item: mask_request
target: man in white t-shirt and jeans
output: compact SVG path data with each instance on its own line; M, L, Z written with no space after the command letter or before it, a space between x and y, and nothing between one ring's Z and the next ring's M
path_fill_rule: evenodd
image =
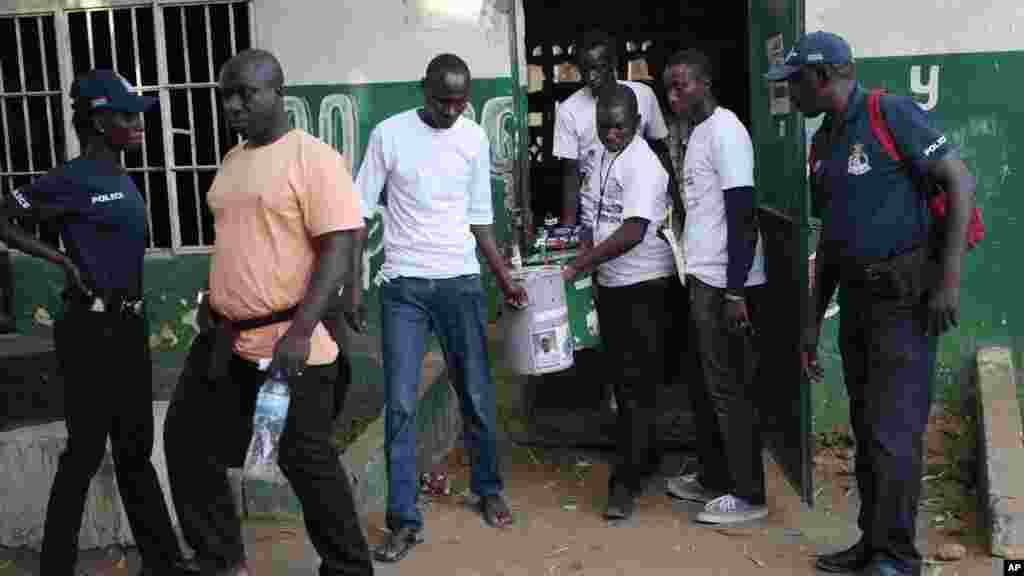
M564 268L563 276L567 281L596 267L600 293L597 308L607 362L618 403L616 442L618 461L609 483L609 495L606 516L611 519L628 518L632 512L634 499L660 469L660 452L657 433L658 394L665 382L666 333L670 323L668 293L676 273L671 247L656 234L671 201L667 191L669 174L645 140L636 134L640 119L636 94L627 86L613 84L604 88L600 94L596 112L597 133L603 147L594 166L599 187L594 214L594 246Z
M651 88L641 83L617 80L616 73L618 65L617 46L614 38L600 30L588 30L583 33L576 43L576 64L585 85L558 105L552 152L554 156L562 159L563 175L561 226L581 226L581 251L593 247L593 224L597 201L596 164L604 147L598 137L596 125L596 95L604 88L618 84L628 86L636 95L640 118L637 133L649 140L656 154L669 155L664 140L669 134L657 97ZM615 403L610 385L606 380L604 384L602 404L614 410Z
M767 513L762 448L755 405L754 388L758 349L753 324L765 278L763 248L757 226L753 147L749 133L734 113L718 105L712 93L712 68L707 57L694 49L673 55L663 75L673 112L690 117L692 129L684 161L685 218L684 236L692 331L690 341L696 345L703 379L691 381L690 396L697 426L699 473L668 480L669 495L706 504L697 519L706 523L727 524L763 518Z
M378 561L397 562L422 540L423 518L416 504L418 492L416 424L416 403L429 330L438 335L462 408L467 449L472 461L470 489L479 499L479 508L488 525L507 527L513 518L502 495L503 483L497 459L495 387L490 364L487 339L487 296L480 277L478 245L507 299L521 305L527 300L524 288L516 284L498 251L494 235L489 142L481 126L463 116L469 97L471 76L467 64L455 54L441 54L429 63L423 83L425 106L387 118L372 131L363 163L356 179L364 219L368 221L385 188L387 198L381 297L382 352L386 391L385 442L388 464L387 540L374 553ZM363 228L364 246L368 227Z

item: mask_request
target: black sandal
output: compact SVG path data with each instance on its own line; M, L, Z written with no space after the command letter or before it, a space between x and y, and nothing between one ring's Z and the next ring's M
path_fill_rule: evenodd
M374 552L375 559L382 562L394 563L399 561L404 558L413 547L424 541L421 531L411 527L404 527L389 534L384 544L377 548Z
M502 496L498 494L494 494L481 498L479 506L481 514L488 525L497 528L505 528L512 524L512 516L511 512Z

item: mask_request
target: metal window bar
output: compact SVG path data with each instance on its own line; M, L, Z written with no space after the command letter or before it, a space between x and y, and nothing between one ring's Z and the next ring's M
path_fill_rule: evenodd
M203 209L200 173L215 172L222 164L221 116L216 92L214 46L218 36L213 29L213 6L224 6L228 22L226 43L232 55L254 43L255 20L250 0L170 2L152 0L133 4L74 10L59 9L54 13L14 14L19 69L18 76L22 84L17 92L7 92L0 74L0 124L6 137L0 179L13 186L16 178L34 177L45 173L39 155L33 155L34 146L29 98L41 98L46 104L46 124L50 137L48 154L51 165L78 151L77 141L69 136L73 130L70 103L63 102L61 86L74 76L75 71L71 56L76 50L88 50L88 67L95 68L98 58L97 49L105 48L96 36L105 16L109 28L111 60L116 70L119 66L117 38L125 29L117 30L118 11L128 13L131 19L131 43L127 49L134 49L134 85L139 92L156 92L161 102L163 148L164 164L155 167L145 135L138 166L125 166L129 173L143 175L147 208L147 225L154 231L153 196L153 178L163 174L167 182L167 198L171 235L169 248L173 251L200 252L209 250L203 224ZM175 7L181 11L184 54L174 54L172 58L184 57L186 76L182 84L169 81L164 9ZM186 7L202 6L203 38L206 42L209 82L194 82L191 66ZM193 178L199 246L183 246L181 239L181 216L178 206L178 172L188 172ZM25 55L32 47L26 46L20 19L32 18L38 35L43 77L42 90L30 89L25 83ZM7 108L15 109L20 102L26 130L24 144L28 147L27 166L14 166L15 136L10 129L12 119ZM197 107L205 98L196 99L193 94L196 89L208 90L213 133L201 142L196 127ZM175 130L171 123L170 104L172 90L186 90L189 129ZM51 67L47 56L48 44L45 33L47 18L53 22L58 70L58 85L54 87L49 75ZM187 165L174 160L174 133L188 133L191 150ZM144 50L155 50L157 80L147 84L142 76ZM149 39L140 31L141 10L152 8L153 34ZM81 14L84 18L84 35L79 31L77 38L69 26L68 14ZM213 164L199 161L199 145L213 147ZM62 104L63 122L56 122L53 110L54 97ZM239 24L248 26L248 41L241 42ZM149 249L158 249L156 235L151 233ZM65 150L57 151L58 134L63 135ZM92 15L96 12L103 13L94 24Z
M43 22L41 18L36 18L36 28L39 39L39 48L43 74L43 85L44 91L50 92L50 82L49 65L46 50ZM57 166L56 142L51 102L51 96L47 96L44 101L46 110L47 126L50 136L50 154L51 166Z
M4 100L0 102L0 122L2 122L3 133L5 134L5 147L4 145L5 158L4 171L14 171L12 156L13 139L11 133L8 114L7 113L7 102ZM5 83L3 71L4 60L0 59L0 94L4 94L5 90ZM13 179L11 181L11 189L14 189Z
M147 226L149 241L148 248L152 249L156 247L156 240L154 230L152 199L151 171L149 167L148 140L144 130L141 154L142 162L142 169L145 189L144 194L146 205ZM134 57L136 86L142 86L142 54L138 31L138 8L134 6L131 10L132 45L134 49Z
M236 54L237 50L236 43L237 45L235 19L233 6L229 5L228 13L229 21L229 31L230 49L232 54Z
M87 34L88 47L89 63L90 63L89 68L91 69L95 68L94 40L92 19L91 16L93 11L89 11L85 13L85 18Z
M206 25L206 34L208 77L211 82L216 82L216 71L214 66L213 53L212 25L210 5L204 6L204 14ZM220 121L215 88L209 89L210 99L210 103L213 121L214 155L219 165L221 152L220 135ZM232 12L232 7L228 5L228 13Z
M28 152L27 156L29 171L35 171L34 159L32 152L34 148L32 137L32 131L29 116L28 99L25 97L20 99L21 101L23 117L25 128L25 138ZM15 20L15 42L17 47L18 67L18 71L21 90L28 90L26 79L24 50L22 44L22 36L20 22L20 18Z
M191 87L185 89L188 117L188 127L187 131L190 143L190 158L193 165L197 162L197 151L195 118L193 97ZM192 83L191 58L187 25L187 12L185 7L179 7L180 17L180 28L182 37L185 77L186 83ZM205 245L202 222L202 204L199 189L200 185L198 172L193 170L193 193L195 201L197 236L199 246ZM204 24L207 30L209 29L209 22L204 20ZM208 51L213 47L208 46Z
M166 181L167 201L170 217L171 252L177 251L181 246L180 223L177 190L177 173L174 169L164 171ZM169 91L161 87L158 94L161 118L163 145L163 150L165 159L164 166L171 167L175 165L174 158L174 146L172 129L171 104ZM164 11L154 3L153 9L154 27L154 36L162 40L156 48L156 55L158 76L157 80L159 84L168 84L168 79L166 33Z

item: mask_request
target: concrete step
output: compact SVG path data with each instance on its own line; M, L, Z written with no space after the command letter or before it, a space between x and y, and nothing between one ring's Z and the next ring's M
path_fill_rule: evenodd
M40 549L46 508L59 457L67 443L67 430L63 421L24 426L0 433L0 494L18 496L0 498L0 547ZM421 399L417 416L419 467L426 470L451 450L463 427L456 397L446 378L443 358L431 351L424 359L423 376L419 392ZM103 548L114 545L133 545L134 541L118 491L108 442L106 455L90 486L79 541L80 549ZM364 523L367 513L382 509L386 501L386 473L384 417L382 413L340 457L353 485L357 507ZM290 486L242 479L239 470L230 470L229 475L241 516L255 519L297 519L301 517L301 508ZM163 446L163 427L168 401L153 403L155 438L152 459L176 528L177 520L170 497Z

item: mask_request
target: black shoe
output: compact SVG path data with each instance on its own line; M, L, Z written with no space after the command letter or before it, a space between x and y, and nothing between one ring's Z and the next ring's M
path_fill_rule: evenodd
M199 564L194 558L177 560L166 572L167 574L182 575L195 575L200 574L201 570ZM138 576L155 576L159 573L151 567L143 566Z
M836 553L820 556L816 562L816 568L821 571L833 573L855 573L860 571L866 567L872 559L871 550L865 541L861 540L852 547Z
M631 491L621 484L615 484L610 491L608 504L605 515L607 519L612 520L627 519L632 515L634 504L634 496Z

